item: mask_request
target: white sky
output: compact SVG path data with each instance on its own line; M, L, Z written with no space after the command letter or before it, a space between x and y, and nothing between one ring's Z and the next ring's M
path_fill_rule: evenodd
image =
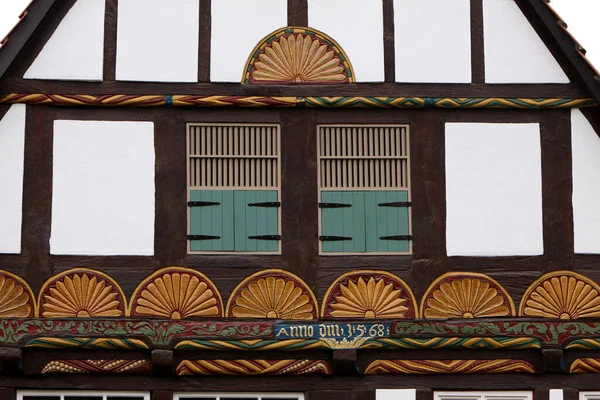
M600 13L600 0L552 0L551 4L563 18L569 27L569 30L574 36L588 52L587 56L598 69L600 69L600 24L597 24L597 18ZM18 16L31 0L0 0L0 39L6 35L18 20Z

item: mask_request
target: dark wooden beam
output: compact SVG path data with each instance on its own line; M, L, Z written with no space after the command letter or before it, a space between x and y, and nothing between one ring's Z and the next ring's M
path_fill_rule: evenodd
M349 349L347 350L333 350L333 362L335 370L336 375L358 375L357 356L357 349Z
M384 39L384 60L385 82L391 83L395 82L395 74L396 70L395 61L395 35L394 12L394 4L393 0L383 0L383 17Z
M563 355L563 351L559 349L542 349L542 355L544 363L544 372L562 372L564 363Z
M545 110L540 116L542 163L543 232L544 238L544 271L548 272L554 270L569 269L573 268L574 254L574 238L572 192L572 160L571 137L571 115L570 110Z
M173 391L155 391L153 392L152 393L152 400L173 400Z
M419 388L417 389L416 390L416 400L432 400L433 398L433 390L430 388Z
M288 25L293 26L308 27L309 23L308 18L308 0L288 0Z
M484 33L483 0L471 0L470 19L471 17L471 57L472 79L472 83L479 84L485 83L485 64L484 41Z
M217 95L238 96L369 96L414 97L430 97L434 98L445 97L484 97L535 98L587 98L587 94L575 85L569 84L527 84L523 85L501 84L492 85L474 84L375 83L332 85L255 85L203 83L197 84L175 83L156 83L110 82L98 83L88 82L42 81L27 81L6 78L0 87L0 97L13 93L32 94L38 93L57 94L82 94L99 95L103 94L152 95L168 95L191 94L201 96L212 96Z
M0 387L0 399L7 400L16 400L16 388Z
M24 168L23 199L22 242L23 268L21 274L35 291L39 290L44 282L52 276L53 272L49 262L50 247L49 243L51 227L53 151L53 121L54 117L51 108L45 107L27 106Z
M107 0L105 7L104 45L104 55L103 78L104 81L115 81L116 77L117 37L118 13L118 0Z
M56 0L46 0L32 3L28 8L28 14L9 35L8 40L2 48L0 55L0 79L8 69L24 47L39 25L53 6Z
M200 0L199 32L199 43L198 66L198 82L210 82L211 47L212 21L211 0Z
M155 372L161 375L173 375L175 368L173 351L167 350L152 350L151 355L151 359L153 368Z

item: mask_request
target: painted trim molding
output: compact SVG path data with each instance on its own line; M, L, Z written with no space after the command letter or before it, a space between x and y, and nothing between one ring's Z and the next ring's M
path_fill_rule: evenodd
M63 106L95 106L128 107L245 107L253 108L280 107L343 108L409 109L432 108L459 109L555 109L560 108L564 109L594 107L599 105L596 101L590 98L573 99L567 98L456 98L364 96L334 97L256 96L231 96L223 95L205 96L183 95L128 95L42 94L25 94L13 93L0 98L0 104L37 104Z

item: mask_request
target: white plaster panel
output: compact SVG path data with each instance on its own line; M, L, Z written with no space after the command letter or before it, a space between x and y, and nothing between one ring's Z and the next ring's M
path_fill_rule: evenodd
M254 48L262 39L277 29L287 26L287 1L279 0L220 0L212 2L211 10L212 14L211 32L211 82L234 82L239 83L242 79L246 63Z
M563 400L563 390L561 389L550 389L549 392L549 400Z
M64 18L35 60L24 75L25 79L47 79L93 81L102 81L103 75L105 0L78 0Z
M52 227L50 245L52 254L85 255L154 255L155 192L154 179L155 156L154 149L154 127L152 122L73 121L57 120L54 124Z
M376 389L376 400L416 400L416 389Z
M384 82L383 3L379 0L308 0L308 22L310 27L319 30L333 38L343 49L348 56L355 72L357 82Z
M118 0L118 17L116 79L122 81L173 82L197 82L198 68L199 22L199 0Z
M571 116L572 126L573 192L574 236L574 248L576 253L600 254L600 204L598 200L600 196L600 138L584 115L579 110L574 109Z
M20 254L21 248L22 209L23 189L24 155L26 105L13 105L0 121L0 253Z
M514 0L484 0L484 30L485 74L487 83L569 83L569 80L560 66L517 5Z
M446 167L447 247L448 255L483 256L533 255L543 255L541 155L539 124L495 124L473 123L448 123L446 127Z
M394 0L396 82L453 83L471 83L471 77L470 0Z

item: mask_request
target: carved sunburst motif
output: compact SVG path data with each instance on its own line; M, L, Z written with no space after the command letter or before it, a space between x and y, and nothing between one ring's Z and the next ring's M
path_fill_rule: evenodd
M347 57L336 42L323 33L312 29L297 27L288 27L279 30L269 35L254 49L246 67L243 83L258 84L292 84L315 83L346 83L354 81L354 75Z
M317 306L314 296L306 284L293 274L280 270L267 270L254 275L248 278L235 289L228 303L228 316L244 318L305 319L315 319Z
M24 318L33 316L35 307L31 290L25 282L21 278L4 271L0 271L0 318Z
M82 269L68 271L50 279L44 286L40 294L40 316L47 318L69 318L78 317L82 318L99 317L118 317L124 315L124 295L116 283L108 276L96 271Z
M378 318L407 318L415 316L415 302L414 297L410 290L400 278L384 271L356 271L344 275L333 283L326 294L323 305L322 316L338 318L365 318L369 319Z
M192 317L222 317L222 301L217 289L211 281L202 274L194 270L178 267L170 267L161 270L152 275L139 285L132 297L132 303L130 309L132 315L142 315L172 319L180 319Z
M496 317L513 316L515 312L514 305L508 294L496 281L482 274L470 273L451 273L442 276L431 285L424 296L421 307L424 318L435 319L460 318L468 319L473 318Z
M594 318L600 317L600 287L594 282L582 275L569 271L558 271L543 276L531 285L525 293L521 302L520 311L521 316L565 319Z

